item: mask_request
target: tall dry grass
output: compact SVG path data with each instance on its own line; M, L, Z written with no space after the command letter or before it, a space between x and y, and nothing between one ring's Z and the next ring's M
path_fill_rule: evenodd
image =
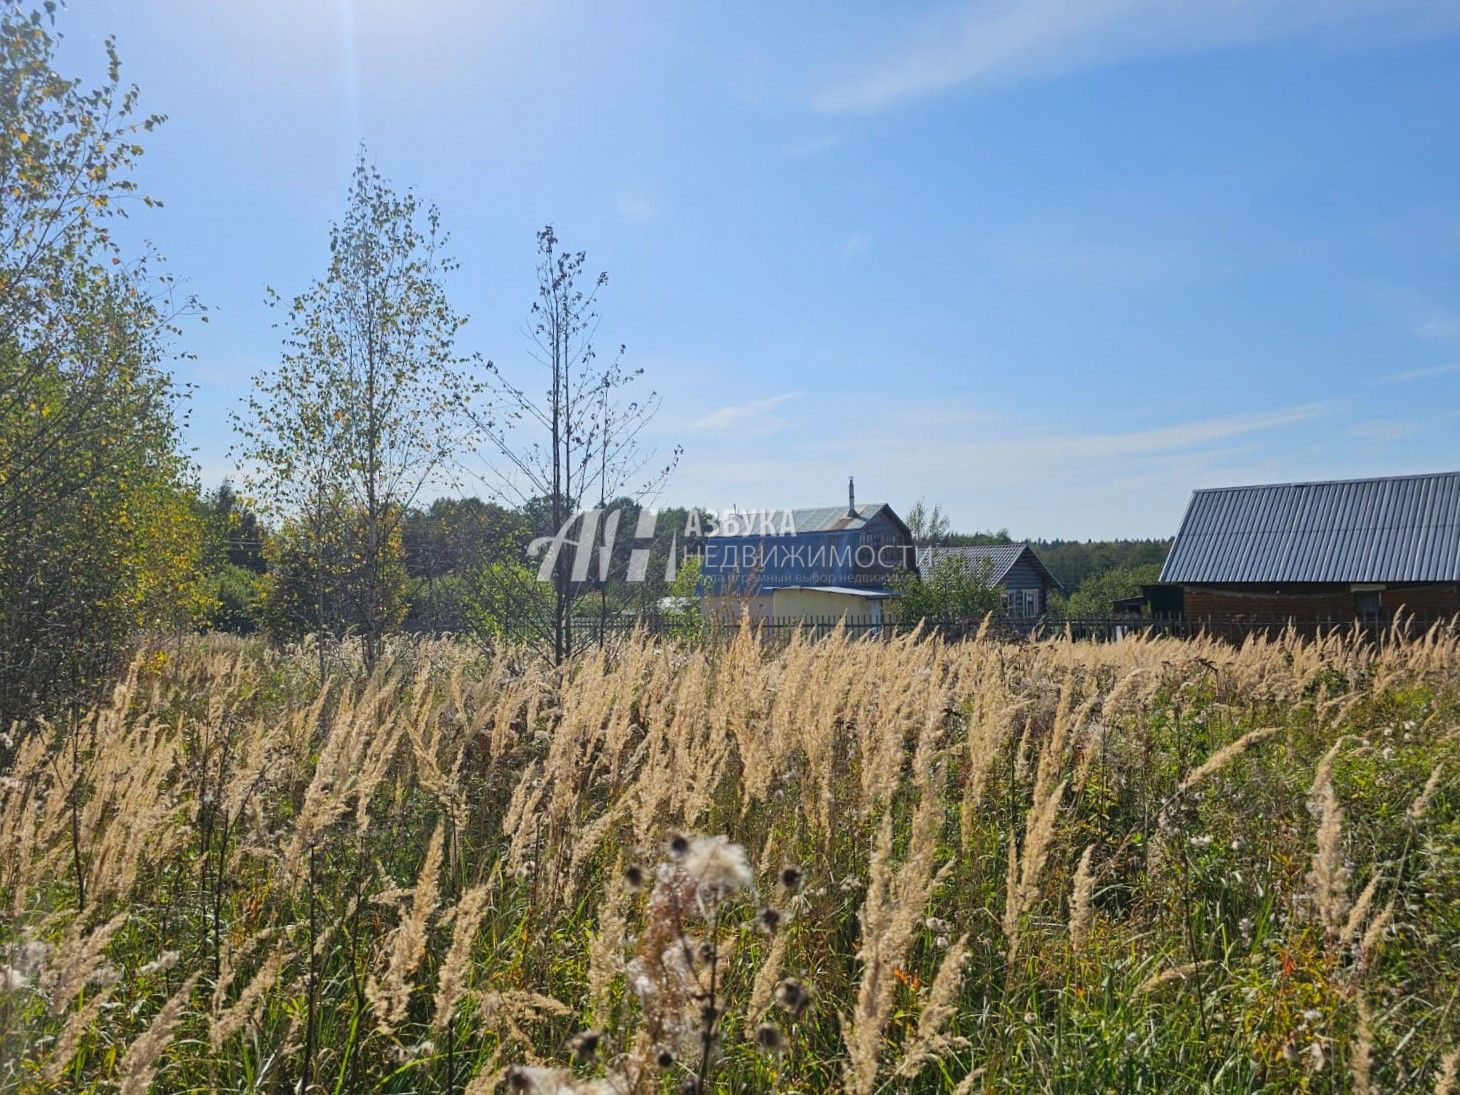
M1439 630L1417 641L1369 647L1342 637L1248 642L1134 640L1113 644L822 640L767 647L746 632L714 650L635 640L554 671L517 656L437 642L398 645L370 677L343 651L320 680L316 656L219 639L143 651L106 702L63 723L11 727L0 777L0 1091L484 1091L833 1090L1442 1089L1453 1083L1460 960L1460 648Z

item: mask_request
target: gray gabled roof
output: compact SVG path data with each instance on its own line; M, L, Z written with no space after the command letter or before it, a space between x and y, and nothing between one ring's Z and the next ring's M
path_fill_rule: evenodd
M921 546L917 548L916 557L919 572L925 577L940 563L949 558L962 560L966 566L974 568L984 566L987 559L990 568L990 585L999 585L1022 557L1037 571L1044 575L1057 588L1063 592L1064 586L1048 569L1027 541L1004 544L968 546Z
M1412 476L1196 490L1161 574L1161 581L1191 584L1297 582L1378 583L1460 581L1460 472Z
M873 502L856 505L856 515L850 515L846 506L799 508L790 511L796 534L860 530L881 511L890 508L887 503ZM731 525L723 520L710 536L721 537L747 535L743 530L726 531ZM782 511L769 511L766 515L771 530L780 530L782 523Z

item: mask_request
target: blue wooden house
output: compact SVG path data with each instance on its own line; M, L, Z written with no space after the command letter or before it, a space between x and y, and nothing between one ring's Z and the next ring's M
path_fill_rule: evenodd
M884 602L893 595L888 585L894 573L916 568L914 541L904 521L884 502L858 504L850 485L847 505L794 509L758 519L726 520L706 537L697 550L707 596L712 604L734 614L745 608L754 620L841 617L855 617L875 622L881 619Z

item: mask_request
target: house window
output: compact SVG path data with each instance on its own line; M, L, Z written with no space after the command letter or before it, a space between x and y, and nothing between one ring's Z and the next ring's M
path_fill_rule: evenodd
M1381 613L1380 595L1378 591L1358 591L1353 594L1355 611L1358 616L1364 619L1375 620L1379 618Z
M1004 608L1007 613L1016 617L1031 617L1039 615L1039 590L1023 590L1004 591L1003 598Z

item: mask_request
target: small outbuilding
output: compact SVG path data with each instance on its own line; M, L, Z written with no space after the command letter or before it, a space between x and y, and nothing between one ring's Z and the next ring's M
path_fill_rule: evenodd
M1401 612L1422 622L1449 618L1460 612L1460 472L1421 475L1207 489L1195 491L1164 566L1160 581L1181 587L1181 610L1188 619L1267 621L1383 621Z
M789 586L775 589L770 594L770 617L779 620L817 620L821 621L846 619L874 625L884 622L884 605L894 595L884 590L829 586Z

